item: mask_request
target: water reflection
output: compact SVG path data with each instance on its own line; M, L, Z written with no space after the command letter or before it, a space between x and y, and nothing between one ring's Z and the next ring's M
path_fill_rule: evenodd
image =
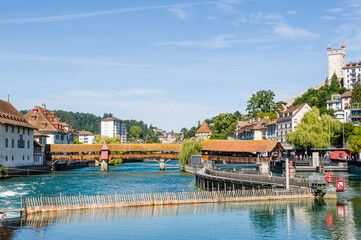
M49 228L60 227L65 224L85 225L96 222L98 224L113 222L125 222L133 220L148 219L168 218L172 216L185 216L189 220L187 216L216 215L220 221L227 220L227 216L239 216L239 222L247 223L256 236L264 238L276 238L282 236L291 236L296 239L310 238L321 239L356 239L360 237L359 228L359 221L361 218L359 211L354 211L353 204L360 204L359 201L338 202L337 200L330 200L316 199L314 200L305 200L262 202L237 203L174 205L158 206L136 207L112 208L105 209L62 211L30 215L17 219L10 219L0 222L0 239L16 239L14 232L31 231L39 233L47 232Z

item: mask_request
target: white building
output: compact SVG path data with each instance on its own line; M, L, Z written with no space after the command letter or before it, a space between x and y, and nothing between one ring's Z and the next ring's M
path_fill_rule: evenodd
M5 167L16 167L23 166L42 165L43 163L38 159L34 160L34 129L18 111L8 102L0 100L0 164Z
M126 125L125 121L122 120L117 118L111 117L106 118L101 120L101 135L107 137L115 137L120 136L121 138L121 143L126 143L127 139L126 134Z
M343 94L334 94L331 96L331 100L327 100L327 109L333 109L334 113L334 117L343 123L346 123L351 121L350 115L351 111L350 108L352 91L348 91Z
M287 133L295 131L297 128L297 126L301 121L305 113L311 110L311 107L306 103L298 105L289 108L281 114L277 120L277 138L281 143L283 147L287 150L291 150L294 149L294 146L287 143L286 140Z
M209 139L213 132L212 131L209 127L207 123L206 122L205 120L200 127L196 132L195 135L196 139L205 140Z
M267 140L278 140L277 137L277 119L270 121L267 125L266 123L267 131Z
M55 116L55 113L45 108L45 104L43 104L42 107L37 106L28 112L24 117L33 127L43 134L48 136L46 139L46 144L73 144L74 142L75 133L69 125L61 121L61 119Z
M355 83L358 79L358 78L361 74L361 62L353 62L355 63L350 63L343 67L344 85L347 89L353 89Z
M86 144L94 144L95 142L95 135L88 131L78 131L77 133L79 142Z
M179 141L183 139L180 138L182 138L182 134L176 133L174 133L173 131L169 133L164 133L158 136L158 138L161 142L162 143L176 143L178 137Z
M333 74L336 74L339 80L340 80L344 77L342 68L345 66L345 45L343 44L340 49L331 49L331 48L330 44L327 49L328 63L328 78L329 80L332 78Z

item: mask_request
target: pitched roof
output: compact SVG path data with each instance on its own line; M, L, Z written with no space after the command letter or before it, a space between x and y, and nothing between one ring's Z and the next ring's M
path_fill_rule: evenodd
M76 133L79 135L94 135L94 134L88 131L77 131Z
M17 110L11 103L1 100L0 101L0 123L7 124L29 128L33 128L26 120L21 113L17 111Z
M211 130L205 120L200 127L196 132L197 133L212 133L212 130Z
M346 69L359 68L361 67L361 62L353 62L355 63L350 63L343 67L342 69Z
M49 136L43 133L42 133L36 129L34 129L34 137L49 137Z
M36 128L41 132L53 132L66 133L70 133L74 134L74 133L70 128L69 131L65 129L63 124L60 119L55 116L54 112L38 106L36 106L31 110L24 116L30 124ZM35 120L33 120L33 117L35 117ZM66 124L65 122L65 126L69 126Z
M231 152L250 152L248 153L255 152L259 153L262 152L271 152L277 150L284 151L284 149L280 143L276 140L249 140L251 141L245 140L206 140L201 143L203 151L208 151Z
M348 91L344 93L341 95L341 99L342 98L352 97L352 91Z
M100 120L103 121L119 121L124 122L124 120L118 118L112 117L108 117Z
M304 104L295 105L297 106L292 106L285 110L281 115L283 114L284 115L290 113L292 113L292 115L285 117L281 117L277 119L277 121L281 121L286 119L290 119L294 117L298 112L299 111L305 106L309 104L306 103L302 103Z

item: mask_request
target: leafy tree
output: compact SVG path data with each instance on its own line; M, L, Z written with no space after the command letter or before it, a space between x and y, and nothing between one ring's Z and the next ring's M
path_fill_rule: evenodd
M103 116L103 120L104 118L113 117L113 114L111 113L104 113Z
M356 154L359 154L361 151L361 136L353 136L350 138L349 147L350 151Z
M84 143L80 142L78 138L74 138L74 144L82 144Z
M225 114L219 114L214 121L214 126L215 132L211 135L210 139L227 139L228 133L234 131L238 120L237 116L231 113L227 113Z
M333 116L333 110L328 110L327 107L327 100L331 99L332 94L342 94L347 91L347 89L343 87L340 86L339 81L336 74L334 74L331 79L331 80L326 79L326 84L318 89L310 89L304 94L300 97L295 100L293 104L294 106L297 105L301 104L306 103L312 107L317 107L319 110L321 115L323 114L327 114L331 116Z
M258 113L257 117L261 118L265 118L263 117L268 116L270 120L272 120L277 119L277 115L275 113L271 112L261 112L259 113Z
M121 137L119 136L115 137L106 137L106 143L109 144L120 144L121 142ZM95 143L98 144L103 144L104 138L104 137L99 134L97 135L95 135Z
M138 126L132 126L130 130L130 136L134 139L139 139L142 133L142 129Z
M183 172L185 169L185 165L187 164L189 156L194 155L200 155L202 150L201 142L197 140L184 140L182 145L181 149L178 154L179 158L179 162L182 167L183 167Z
M197 131L199 127L194 126L189 129L189 130L186 128L185 127L181 129L181 131L184 137L184 139L187 139L195 136L195 132Z
M268 91L262 90L252 94L252 96L248 102L247 109L245 109L249 112L271 112L271 109L274 104L275 104L273 100L274 100L275 95L273 91L269 90Z
M308 146L312 148L324 148L329 146L329 132L330 130L331 143L337 143L338 137L339 139L339 134L342 130L342 124L337 120L328 115L324 114L320 116L320 112L315 106L311 111L307 112L301 120L297 127L296 131L288 133L287 136L287 142L294 145L301 147L307 148Z

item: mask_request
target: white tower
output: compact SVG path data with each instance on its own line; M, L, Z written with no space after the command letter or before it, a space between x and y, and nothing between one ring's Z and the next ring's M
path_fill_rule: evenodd
M328 79L330 80L335 72L339 80L341 80L343 77L343 71L342 69L345 65L345 45L343 44L340 49L336 49L332 50L329 43L328 49L327 47L328 65Z

